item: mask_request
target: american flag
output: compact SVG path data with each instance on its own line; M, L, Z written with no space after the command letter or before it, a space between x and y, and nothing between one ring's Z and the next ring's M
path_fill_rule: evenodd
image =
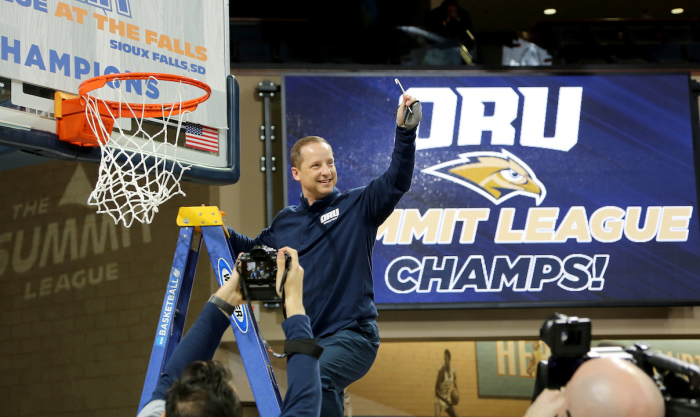
M185 146L212 152L218 152L218 132L216 129L206 126L194 123L187 122L185 123L186 133L186 137Z

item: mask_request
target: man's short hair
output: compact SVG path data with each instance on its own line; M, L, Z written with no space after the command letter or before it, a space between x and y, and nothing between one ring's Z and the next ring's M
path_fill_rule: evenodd
M447 348L444 353L444 354L446 357L451 359L451 354L449 350Z
M328 142L324 138L316 136L308 136L298 140L293 146L290 153L290 158L292 167L298 168L302 161L301 151L302 147L310 143L323 143L329 146L331 152L331 156L333 153L332 148Z
M166 396L166 417L242 417L242 405L230 384L232 377L231 372L218 361L198 361L190 364L168 390Z

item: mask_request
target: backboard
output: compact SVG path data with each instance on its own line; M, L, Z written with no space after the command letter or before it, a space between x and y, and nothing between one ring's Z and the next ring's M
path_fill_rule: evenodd
M77 95L79 85L88 78L111 73L138 72L168 73L190 77L204 82L212 88L211 97L194 111L183 116L183 120L197 132L211 132L211 140L205 145L188 135L190 130L182 129L178 143L177 159L193 167L183 175L185 179L208 184L231 184L238 180L240 169L239 164L238 83L230 74L228 0L197 1L181 0L11 0L0 2L0 144L52 158L99 162L100 156L99 148L86 148L59 141L56 134L56 119L54 115L54 95L56 91ZM127 89L134 97L126 100L136 102L159 103L177 101L172 97L187 96L198 92L181 91L176 83L134 84ZM131 131L133 121L129 118L120 118L116 121L123 130ZM155 129L160 129L163 123L156 119L148 119Z

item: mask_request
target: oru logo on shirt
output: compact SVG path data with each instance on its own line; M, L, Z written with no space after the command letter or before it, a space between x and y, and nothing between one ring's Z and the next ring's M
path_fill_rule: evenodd
M336 209L321 216L320 220L323 225L327 224L337 219L339 215L339 208L336 208Z

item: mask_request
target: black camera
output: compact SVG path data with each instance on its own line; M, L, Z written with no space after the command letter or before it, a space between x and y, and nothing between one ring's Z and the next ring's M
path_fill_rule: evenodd
M538 368L535 395L538 395L537 388L558 389L566 384L580 365L585 361L590 350L591 338L591 324L589 319L574 317L570 317L557 313L544 322L540 330L540 339L551 348L551 355L549 360L540 362Z
M239 273L241 277L241 283L244 295L252 301L259 301L280 303L281 300L276 291L277 259L277 251L267 246L254 246L249 253L244 253L240 255ZM288 270L290 264L291 258L289 254L285 253L285 266Z
M580 365L590 359L603 357L624 359L632 362L653 379L660 388L665 400L665 417L700 417L700 368L659 352L654 352L645 344L637 343L631 347L612 345L591 348L591 321L585 318L570 317L557 313L545 321L540 331L541 340L551 348L551 357L538 363L533 402L545 388L556 390L566 385Z

